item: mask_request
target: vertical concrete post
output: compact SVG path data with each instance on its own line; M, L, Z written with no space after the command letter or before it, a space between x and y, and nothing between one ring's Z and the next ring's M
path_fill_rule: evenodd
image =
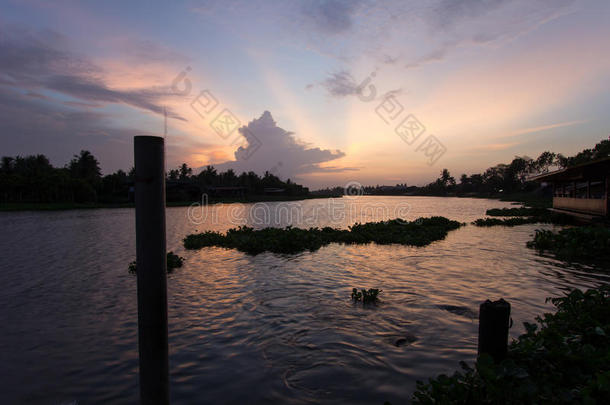
M478 355L485 353L491 356L497 364L506 357L507 352L509 323L510 323L510 313L511 307L509 303L502 299L493 302L488 300L480 305L479 320Z
M604 198L606 202L604 210L604 214L606 217L610 216L610 178L607 174L604 179L605 190L604 191Z
M166 267L165 181L164 138L151 136L136 136L134 140L135 174L136 238L138 317L139 341L140 389L141 404L169 404L168 325L167 302Z

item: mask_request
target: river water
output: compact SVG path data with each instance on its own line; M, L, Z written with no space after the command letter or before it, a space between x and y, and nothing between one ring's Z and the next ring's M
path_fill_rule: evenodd
M171 399L175 404L307 404L318 403L347 404L404 403L414 390L416 381L457 369L459 360L472 361L476 357L478 307L482 300L504 298L512 304L512 338L523 332L522 323L551 308L544 297L560 295L572 287L585 288L610 281L600 270L567 265L524 247L536 228L553 229L551 225L481 228L470 225L449 233L446 239L421 248L392 245L329 245L317 251L291 255L266 253L254 256L219 248L185 251L181 241L187 234L208 229L225 230L239 225L262 226L323 226L346 227L354 223L400 217L411 220L423 216L440 215L466 223L485 216L486 209L508 207L510 203L481 199L364 196L334 200L321 199L284 203L167 208L167 248L186 258L185 264L168 276ZM55 212L0 213L0 317L2 321L0 403L59 404L76 401L80 404L132 404L138 401L136 277L126 271L128 263L135 259L134 209L102 209ZM380 304L366 307L350 302L351 287L383 289Z

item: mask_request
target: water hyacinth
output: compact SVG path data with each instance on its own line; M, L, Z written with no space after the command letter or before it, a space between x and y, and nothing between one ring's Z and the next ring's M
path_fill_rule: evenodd
M173 269L182 267L184 260L184 258L175 254L171 251L167 253L167 273L171 272ZM136 261L132 261L128 267L130 273L137 273L137 268Z
M542 223L547 223L559 225L571 225L576 223L576 219L570 215L562 213L557 213L543 209L518 208L516 212L528 213L539 212L536 215L523 217L519 216L508 218L498 219L500 218L492 218L478 219L472 222L473 224L480 227L503 226L509 226L509 227L527 224ZM497 215L498 213L492 210L487 211L487 215L493 215L489 213L492 211L495 216L509 216L513 209L505 209L500 213L503 215Z
M545 215L551 212L545 208L519 207L515 208L505 208L497 209L499 208L490 209L486 211L486 215L491 216L509 217L518 216L536 216Z
M356 287L352 289L351 297L354 302L358 302L362 301L363 304L374 303L378 302L378 295L383 291L379 289L363 289L359 292Z
M556 233L548 230L536 230L533 240L527 242L527 247L535 249L541 252L549 252L556 256L559 260L586 262L610 262L610 229L603 227L590 226L588 227L579 227L563 229Z
M258 231L246 226L231 229L224 234L212 231L188 235L184 240L184 248L189 249L199 249L204 247L213 246L236 249L249 254L255 255L266 251L270 252L291 254L306 251L314 251L330 243L363 244L374 242L378 244L398 244L416 246L424 246L438 240L444 239L449 231L461 227L463 223L436 216L438 217L422 218L410 222L397 219L386 221L361 224L357 223L345 230L328 227L303 229L290 227L282 228L265 228Z

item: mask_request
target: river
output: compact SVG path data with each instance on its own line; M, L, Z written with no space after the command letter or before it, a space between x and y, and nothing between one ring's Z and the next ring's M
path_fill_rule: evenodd
M478 307L482 300L504 298L512 304L512 338L523 332L522 323L552 308L544 298L560 295L572 287L587 288L610 280L598 269L576 267L540 255L524 246L537 228L553 229L551 225L481 228L469 225L449 233L446 239L421 248L393 245L328 245L315 252L287 255L267 253L254 256L217 247L185 252L181 241L187 234L208 229L225 230L238 225L262 226L332 226L344 228L356 222L438 215L465 222L484 217L486 209L508 207L511 203L482 199L362 196L335 200L319 199L282 203L167 208L167 248L186 258L185 265L168 275L169 334L172 403L181 404L314 404L361 404L404 403L414 390L416 381L457 369L459 360L470 362L476 357ZM0 213L0 316L2 320L0 403L59 404L76 401L80 404L137 403L138 397L136 278L126 270L129 262L135 259L134 209L101 209L54 212ZM366 307L350 302L351 288L382 288L379 305Z

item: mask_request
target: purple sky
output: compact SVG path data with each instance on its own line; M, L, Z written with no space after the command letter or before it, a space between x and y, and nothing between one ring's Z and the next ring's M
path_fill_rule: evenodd
M132 137L137 134L164 134L164 117L167 113L168 167L185 162L194 167L212 164L223 169L270 171L314 188L356 181L365 184L421 184L435 179L444 166L456 176L480 171L518 155L536 156L546 149L570 155L608 137L610 130L610 1L529 0L333 1L218 1L170 2L84 2L0 1L0 150L2 155L45 153L59 167L84 148L99 158L104 174L132 166Z

